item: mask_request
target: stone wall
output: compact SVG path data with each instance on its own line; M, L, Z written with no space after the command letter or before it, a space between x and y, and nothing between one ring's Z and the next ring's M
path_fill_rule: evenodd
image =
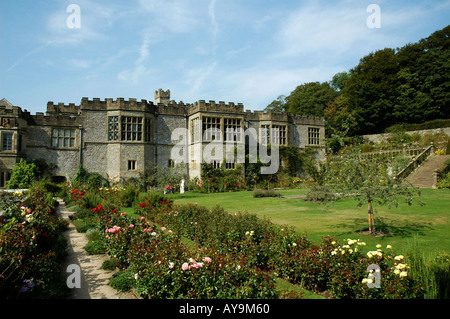
M442 134L442 133L447 135L450 136L450 127L445 128L431 129L425 130L407 131L406 133L410 135L417 134L421 134L419 135L423 136L427 134ZM391 134L389 133L383 133L381 134L377 134L365 135L361 136L366 139L375 143L379 143L383 141L387 141L385 140L391 136Z
M155 91L155 103L145 100L119 98L115 99L82 98L80 105L72 103L67 104L48 102L46 115L40 112L33 116L19 108L8 105L0 105L0 115L4 114L16 118L19 127L14 130L23 135L23 153L29 160L42 159L57 166L52 173L57 176L64 176L69 179L74 178L81 162L87 172L97 172L113 180L124 178L137 177L141 173L148 172L156 164L161 167L168 167L173 147L178 141L172 139L172 133L177 129L187 130L188 148L184 160L188 162L189 173L191 177L200 176L201 164L203 160L203 150L210 143L200 141L190 141L191 133L191 120L203 116L240 118L244 131L251 127L258 136L262 124L286 125L287 145L295 145L302 149L306 147L314 147L324 153L324 142L314 146L308 145L308 127L319 128L321 139L325 136L324 122L322 118L293 115L284 113L257 111L245 111L242 103L206 101L200 100L192 104L186 104L170 100L170 91ZM151 141L145 141L144 120L141 141L124 141L118 140L110 141L108 131L108 116L133 116L151 119ZM69 128L75 130L75 142L73 147L52 147L52 132L53 128ZM8 161L8 165L14 166L11 160L19 161L17 152ZM198 136L201 136L202 124L200 119L197 124ZM7 156L6 152L1 152L0 158ZM129 166L131 160L136 164L133 168Z

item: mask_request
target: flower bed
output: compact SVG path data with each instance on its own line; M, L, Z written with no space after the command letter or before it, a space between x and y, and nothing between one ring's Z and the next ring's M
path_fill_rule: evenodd
M139 218L131 217L117 209L106 209L102 204L81 212L83 218L91 220L89 227L94 227L99 233L106 253L119 264L121 271L128 273L127 278L133 277L132 285L143 298L280 298L275 288L275 277L281 277L315 292L329 292L333 298L423 298L423 290L420 284L410 276L407 263L402 256L397 256L389 245L384 252L381 247L364 254L365 244L359 240L349 239L341 243L332 238L323 238L321 245L312 245L306 237L296 233L292 227L276 225L267 220L258 218L254 215L241 213L231 214L218 207L211 210L194 205L175 206L163 194L138 194L134 207ZM184 238L193 244L186 245Z
M386 252L378 245L377 250L364 254L363 250L365 243L351 239L341 244L331 238L324 238L320 245L313 245L304 237L299 235L291 228L275 225L266 220L258 219L255 215L241 214L229 214L218 207L212 210L192 205L156 208L144 206L140 212L157 223L166 225L205 248L214 250L226 255L231 255L241 260L247 265L266 271L317 292L329 291L334 298L423 298L423 290L420 284L407 274L408 265L404 261L402 256L396 256L389 245ZM370 265L376 265L381 284L379 288L372 286L375 274L367 270Z
M135 274L133 286L142 297L155 299L161 298L276 298L275 279L273 275L246 264L243 260L211 249L205 250L197 250L187 247L182 241L179 233L172 230L168 227L160 226L144 217L138 218L129 216L116 210L107 211L101 205L94 208L89 212L96 221L94 228L101 234L105 234L101 238L107 254L119 262L121 271ZM168 207L168 201L161 201L150 206L154 209L163 209Z
M0 206L4 213L0 218L0 297L6 299L11 299L64 297L67 292L65 282L61 280L61 265L66 253L67 241L60 233L68 226L55 214L55 208L48 203L48 196L40 190L31 190L29 194L25 199L25 194L17 193L0 193Z

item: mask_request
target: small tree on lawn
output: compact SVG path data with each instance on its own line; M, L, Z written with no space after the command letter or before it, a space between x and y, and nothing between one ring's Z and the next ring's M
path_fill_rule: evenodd
M328 175L326 187L337 195L326 198L333 201L340 198L347 197L355 198L358 202L358 207L367 204L368 210L368 219L369 233L373 234L375 229L375 225L373 213L373 204L383 205L387 204L390 209L393 206L397 207L400 201L404 200L408 205L412 205L414 198L420 197L420 191L401 181L399 181L387 174L386 167L374 161L353 154L335 160L328 164ZM420 206L425 204L419 201Z

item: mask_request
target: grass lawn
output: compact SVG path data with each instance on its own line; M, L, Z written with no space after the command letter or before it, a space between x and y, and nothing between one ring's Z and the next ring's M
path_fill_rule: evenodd
M367 243L366 250L375 250L375 244L392 245L396 253L405 253L414 243L426 256L432 253L444 251L450 253L450 190L446 189L433 190L429 189L423 189L421 199L427 206L400 204L399 207L390 209L386 206L374 206L375 226L378 230L388 231L392 235L381 237L373 237L359 232L367 229L367 207L357 207L355 200L343 200L330 205L323 205L306 201L293 195L305 195L309 189L291 189L279 191L285 197L279 198L254 198L251 191L205 194L188 192L183 194L177 194L171 195L175 204L183 204L192 203L210 208L219 205L229 212L249 212L268 219L275 223L294 226L297 231L304 234L314 243L319 243L322 236L333 236L339 239L361 239Z
M323 205L305 201L302 197L307 193L309 189L290 189L278 191L284 196L279 198L254 198L252 191L231 192L207 194L187 192L183 194L167 195L172 197L175 204L181 205L191 203L210 208L219 205L229 212L246 212L254 214L262 218L267 218L274 223L292 226L300 233L305 234L309 240L316 244L320 243L323 236L331 236L341 239L359 239L367 243L366 250L375 250L377 244L385 245L391 245L397 254L405 254L414 246L418 247L425 257L432 256L440 251L450 253L450 190L446 189L435 190L429 189L422 190L421 200L427 204L425 206L401 204L396 208L389 208L385 206L374 206L375 226L376 230L389 231L391 235L380 237L373 237L359 232L367 229L367 207L357 207L356 201L348 199L339 201L331 205ZM324 298L279 278L277 278L277 290L291 290L303 292L306 299ZM135 215L133 207L120 209L131 215ZM190 240L184 238L184 242L189 246L194 245Z

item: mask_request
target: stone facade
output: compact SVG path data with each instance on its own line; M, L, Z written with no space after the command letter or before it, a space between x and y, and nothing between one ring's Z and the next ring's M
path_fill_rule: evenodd
M82 98L80 105L48 102L46 114L40 112L33 115L10 103L6 99L0 100L0 137L2 141L0 155L0 187L4 187L13 167L22 158L29 160L40 159L56 166L52 172L54 176L60 176L70 179L74 177L80 165L89 172L97 172L112 180L134 177L149 171L156 164L161 167L173 166L181 162L187 163L186 172L191 178L200 175L200 164L204 159L205 148L212 142L231 142L235 145L243 146L252 139L262 144L294 145L302 149L308 147L317 148L317 160L324 159L325 153L324 143L325 127L323 118L310 117L281 113L245 110L242 104L199 100L191 104L170 100L170 91L159 89L155 94L155 102L144 100L118 98L115 100L107 97L106 100ZM185 147L181 157L174 158L172 153L175 145ZM184 140L174 133L178 131L187 133ZM236 162L229 162L225 168L233 168ZM227 134L227 130L234 130L235 134ZM218 160L215 164L220 165L224 160Z

